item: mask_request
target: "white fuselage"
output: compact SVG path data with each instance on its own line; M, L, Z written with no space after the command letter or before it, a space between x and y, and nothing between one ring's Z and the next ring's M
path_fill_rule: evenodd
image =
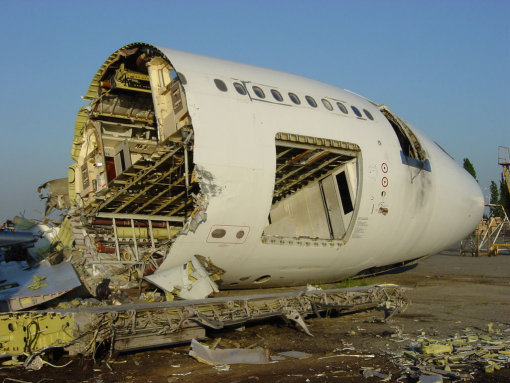
M194 163L210 176L201 183L211 191L208 195L207 218L195 231L178 237L158 272L183 263L196 253L210 258L213 263L226 271L222 278L224 288L250 286L260 277L268 276L266 285L288 285L316 281L338 280L370 268L393 264L433 254L454 244L470 233L481 219L483 208L483 197L477 182L436 144L422 133L413 128L414 133L420 142L430 166L430 171L403 163L399 141L389 122L376 105L353 93L319 82L289 74L160 48L171 63L187 79L184 88L195 135ZM343 239L325 241L315 238L276 238L263 235L271 208L275 179L275 135L282 132L354 143L359 146L361 153L356 171L357 189L351 226ZM350 106L369 111L374 120L355 116ZM225 240L216 240L210 236L214 228L225 228ZM242 83L249 92L245 96L235 91L233 82ZM287 95L290 91L301 99L301 105L293 104ZM276 101L270 93L273 88L284 96L283 102ZM221 91L215 86L214 79L223 80L228 91ZM265 92L265 99L260 99L253 91L254 84ZM341 101L348 109L348 114L341 113L334 101ZM236 241L234 234L241 229L248 233L241 241ZM312 107L305 100L306 95L312 96L319 105ZM332 112L322 104L321 99L329 100L333 105Z
M140 259L144 251L155 252L153 233L168 233L164 260L154 274L158 286L164 286L165 274L189 262L195 256L200 255L225 272L221 275L220 288L240 288L258 286L281 286L338 280L371 269L400 264L436 253L459 241L473 231L483 214L483 197L477 182L434 142L386 108L346 90L295 75L135 42L120 49L109 58L95 76L85 98L93 101L78 114L72 152L77 164L71 166L70 191L74 200L91 218L112 219L114 230L116 259ZM112 241L106 230L100 229L96 237L98 250ZM137 248L134 219L151 243L141 239ZM168 222L178 223L171 230Z

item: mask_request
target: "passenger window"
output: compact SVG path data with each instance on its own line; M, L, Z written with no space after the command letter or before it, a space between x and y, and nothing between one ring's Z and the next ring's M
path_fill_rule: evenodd
M348 111L344 104L343 104L339 102L337 102L337 105L341 112L345 113L343 114L348 114Z
M234 85L235 88L238 93L242 95L246 95L247 93L246 89L245 88L241 83L235 82Z
M214 79L214 82L217 88L221 91L225 92L227 91L227 87L225 83L222 80L218 79Z
M313 97L309 96L305 96L305 98L310 106L314 107L315 109L317 106L317 104Z
M254 92L257 96L258 97L263 99L264 97L265 99L265 95L263 91L260 87L256 86L253 86L252 88Z
M211 234L212 237L217 239L219 238L223 238L226 234L226 230L222 229L215 229Z
M283 102L283 98L279 91L275 90L276 89L271 89L271 94L273 95L274 99L281 102L282 100Z
M292 93L288 93L289 97L292 101L294 104L299 105L301 104L301 102L299 98L296 94Z
M370 112L365 109L363 109L363 111L367 117L371 120L375 120L374 119Z
M325 108L329 110L330 111L334 110L333 109L333 107L329 101L325 99L323 99L321 100Z
M362 117L362 115L358 108L354 106L351 106L351 108L356 115L356 116L361 117Z

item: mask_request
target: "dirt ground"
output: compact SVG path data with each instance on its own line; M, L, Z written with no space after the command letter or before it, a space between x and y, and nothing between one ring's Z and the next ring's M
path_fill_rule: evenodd
M305 334L299 329L287 326L282 320L276 319L250 324L242 328L208 332L208 344L219 341L217 348L264 347L274 356L283 351L301 351L312 355L305 359L288 358L263 365L244 365L234 364L217 368L197 361L189 356L189 345L118 355L107 365L104 359L95 363L90 359L61 357L51 362L59 366L69 363L66 367L57 368L46 365L39 371L27 371L20 367L0 369L1 382L89 382L93 383L116 382L173 382L200 383L216 382L378 382L383 380L378 377L363 377L362 371L369 368L391 376L388 381L415 382L417 374L407 374L414 368L411 363L403 364L402 353L413 345L420 336L438 339L451 337L469 332L487 336L489 322L497 334L507 342L510 338L510 254L502 254L496 257L462 257L452 251L439 254L429 258L403 273L393 273L370 278L370 283L393 283L412 288L408 293L410 304L406 312L396 315L387 323L380 322L384 314L374 311L364 312L346 316L331 316L327 318L309 317L306 321L313 338ZM473 382L499 382L510 381L510 368L509 364L491 373L483 372L483 366L476 364L460 365L459 372L471 375ZM444 376L444 382L452 381Z

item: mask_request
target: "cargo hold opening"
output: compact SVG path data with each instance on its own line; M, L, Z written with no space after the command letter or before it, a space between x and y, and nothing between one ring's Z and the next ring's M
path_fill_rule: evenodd
M276 138L276 174L272 205L263 236L294 238L303 237L328 240L345 239L350 230L359 196L359 158L361 154L359 147L355 144L327 139L282 133L277 133Z

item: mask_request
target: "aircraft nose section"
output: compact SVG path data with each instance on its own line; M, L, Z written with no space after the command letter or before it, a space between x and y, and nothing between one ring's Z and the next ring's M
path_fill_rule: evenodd
M484 198L480 187L477 181L466 171L453 161L441 170L439 194L437 197L436 213L439 219L434 221L443 231L442 236L447 235L450 240L450 244L456 243L467 236L474 231L482 218L484 209Z
M460 182L460 187L463 188L459 192L461 211L460 216L465 215L466 225L471 229L466 229L470 232L474 230L482 218L484 209L484 199L482 191L477 181L465 170L462 175L463 181Z

